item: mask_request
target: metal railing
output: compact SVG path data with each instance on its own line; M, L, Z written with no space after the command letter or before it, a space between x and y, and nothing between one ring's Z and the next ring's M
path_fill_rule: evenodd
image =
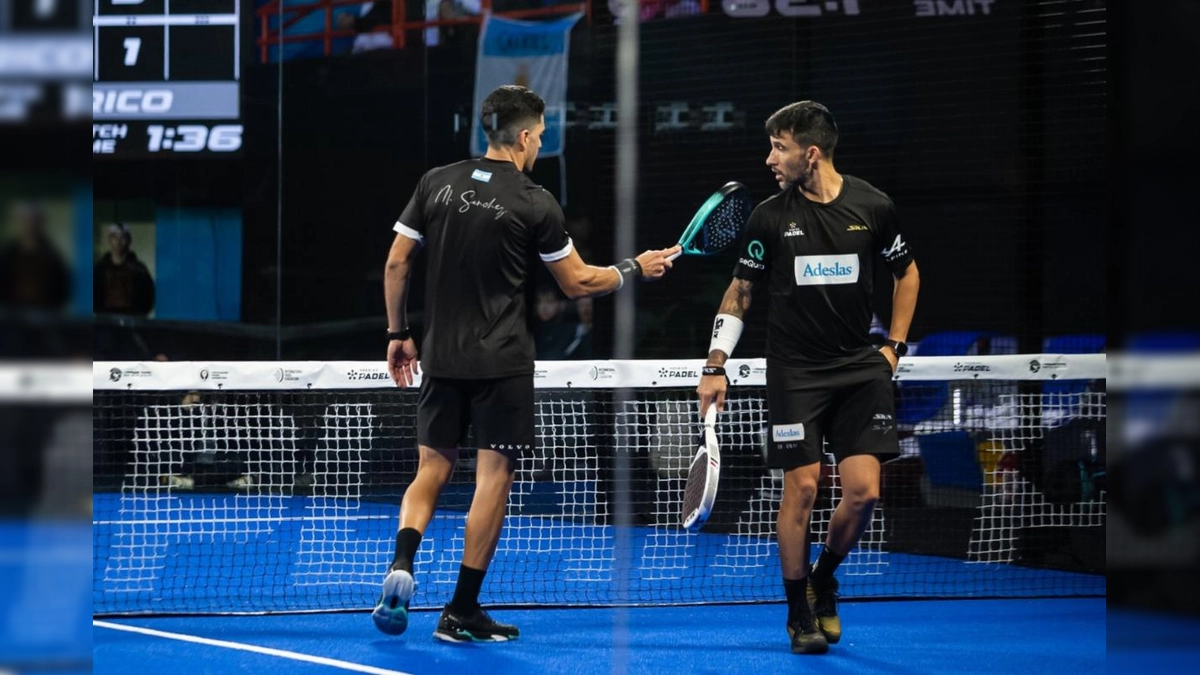
M363 0L318 0L302 5L281 6L282 0L272 0L255 11L260 23L257 44L263 64L268 61L270 47L291 43L322 42L325 56L332 55L334 39L351 38L358 34L355 30L340 29L335 24L335 9L342 7L357 7L363 5ZM408 0L376 0L392 3L392 23L377 27L375 31L391 33L394 50L406 47L407 33L435 27L482 23L484 13L516 19L563 15L582 11L589 25L592 19L592 0L582 2L527 9L492 12L493 0L482 0L482 14L451 18L413 21L408 19ZM307 17L318 12L324 13L324 29L318 32L284 34L288 29ZM278 25L271 27L271 18L281 17ZM703 0L702 5L707 5L707 0Z

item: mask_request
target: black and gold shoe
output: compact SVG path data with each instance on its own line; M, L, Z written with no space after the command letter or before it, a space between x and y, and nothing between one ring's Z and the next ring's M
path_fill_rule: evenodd
M838 583L836 578L831 577L826 580L820 580L810 576L807 588L807 598L819 628L830 644L836 644L841 639L842 629L837 611Z
M801 616L790 619L787 625L787 629L791 642L791 652L799 654L825 654L829 648L828 641L818 626L814 617L811 613L805 613Z
M443 610L434 634L435 638L451 642L505 642L519 638L519 629L515 626L496 622L480 607L467 614L459 614L447 606Z

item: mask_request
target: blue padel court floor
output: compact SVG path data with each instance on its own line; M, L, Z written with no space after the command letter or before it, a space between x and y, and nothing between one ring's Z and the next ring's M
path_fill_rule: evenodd
M190 614L295 610L369 608L378 596L380 580L392 557L396 510L393 504L293 497L198 495L157 496L141 499L96 494L92 534L94 555L93 612L104 614L148 612ZM780 599L778 554L770 537L703 533L635 526L626 531L632 556L628 592L637 604L680 604ZM614 527L539 515L509 514L481 601L499 605L614 605ZM971 597L1104 596L1107 590L1105 577L1001 564L977 564L958 559L886 551L872 570L854 569L854 559L847 561L840 591L844 597ZM431 524L416 562L419 588L414 607L440 607L450 599L460 562L464 513L440 510ZM287 593L271 591L273 585L287 586Z
M730 605L618 609L496 609L495 618L519 625L523 637L509 644L448 644L431 638L438 612L413 612L408 633L392 638L376 631L367 613L218 617L128 618L93 621L95 674L281 673L405 673L413 675L460 673L500 674L681 673L845 673L849 675L884 673L938 674L943 673L1097 673L1106 670L1106 600L1086 599L899 601L842 603L844 638L824 656L800 656L789 653L782 604Z

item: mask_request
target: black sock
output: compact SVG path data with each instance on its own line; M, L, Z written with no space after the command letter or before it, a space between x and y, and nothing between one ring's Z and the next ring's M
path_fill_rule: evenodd
M472 612L478 605L478 598L486 572L486 570L480 570L461 565L454 594L449 606L456 614L466 614Z
M821 552L816 564L811 571L810 576L816 581L826 581L834 577L834 573L845 557L834 552L826 545Z
M807 613L808 607L806 594L808 578L807 577L798 579L782 579L788 606L788 622L790 623L804 613Z
M413 569L413 561L422 539L422 534L414 528L405 528L398 531L396 538L396 546L394 558L390 570L400 569L412 573Z

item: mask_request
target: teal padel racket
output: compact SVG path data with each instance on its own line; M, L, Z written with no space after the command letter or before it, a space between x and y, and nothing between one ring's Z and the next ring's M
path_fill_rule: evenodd
M749 189L739 182L729 182L707 199L697 211L678 241L682 251L669 258L673 259L682 254L691 255L711 255L719 253L738 243L743 229L754 207L752 196Z

